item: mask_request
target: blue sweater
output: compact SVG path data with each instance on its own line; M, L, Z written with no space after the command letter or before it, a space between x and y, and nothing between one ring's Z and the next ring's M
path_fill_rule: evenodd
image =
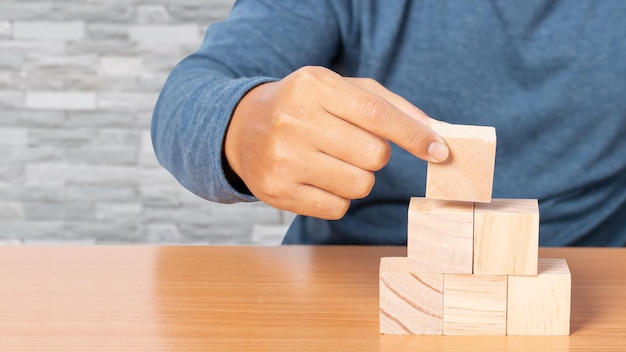
M239 99L256 84L279 79L305 65L322 65L347 76L372 77L437 119L452 123L496 126L498 138L493 198L537 198L540 204L540 245L545 246L581 245L594 246L626 246L626 2L621 0L524 1L360 0L264 0L237 2L227 20L210 26L201 48L174 68L163 89L153 116L152 134L155 151L160 162L187 188L205 199L225 203L255 201L254 196L240 192L229 183L224 175L222 146L229 119ZM424 196L426 163L394 145L389 165L376 173L376 184L368 198L353 201L344 219L334 221L298 216L288 231L283 243L332 244L406 244L407 208L410 196Z

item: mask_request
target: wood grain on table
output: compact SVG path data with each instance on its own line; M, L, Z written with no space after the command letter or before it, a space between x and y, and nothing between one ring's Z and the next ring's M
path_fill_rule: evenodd
M626 249L574 248L541 248L539 257L566 258L572 273L571 336L512 336L490 337L430 336L392 336L379 334L378 275L380 256L406 256L406 247L300 246L265 247L157 246L12 247L0 247L0 351L207 351L240 350L297 351L373 350L390 351L413 350L436 351L535 351L539 350L586 351L626 351Z

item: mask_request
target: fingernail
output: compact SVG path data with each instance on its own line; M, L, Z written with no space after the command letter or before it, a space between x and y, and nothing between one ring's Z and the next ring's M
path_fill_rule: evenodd
M433 159L433 161L441 162L445 161L448 157L449 153L449 150L447 146L439 142L431 142L428 148L427 152L429 156Z

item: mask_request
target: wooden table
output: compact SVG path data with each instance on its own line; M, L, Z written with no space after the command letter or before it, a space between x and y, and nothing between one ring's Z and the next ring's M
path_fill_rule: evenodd
M610 351L626 350L626 249L540 249L540 257L566 257L572 272L572 302L571 337L513 337L393 336L379 335L378 310L378 266L380 256L406 256L406 247L327 247L305 246L261 247L0 247L0 351L126 351L289 350L358 350L492 351L496 350L529 351L543 350Z

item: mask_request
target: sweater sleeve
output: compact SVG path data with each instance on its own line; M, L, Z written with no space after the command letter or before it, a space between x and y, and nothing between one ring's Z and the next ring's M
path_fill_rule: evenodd
M237 190L227 179L223 166L223 147L225 135L232 113L244 94L257 85L282 78L300 67L307 65L330 66L337 55L340 41L336 12L330 2L315 0L252 1L237 1L227 20L210 26L199 50L179 63L170 74L161 92L153 114L151 130L154 149L158 160L183 186L200 197L217 202L226 203L256 200L253 196Z

